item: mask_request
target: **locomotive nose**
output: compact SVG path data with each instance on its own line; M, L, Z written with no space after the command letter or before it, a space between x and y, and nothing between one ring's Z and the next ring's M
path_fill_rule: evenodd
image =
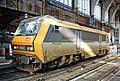
M24 54L22 55L26 54L30 54L34 55L35 54L34 50L35 52L33 44L34 45L33 43L34 37L35 36L16 36L13 38L12 45L12 50L13 54Z
M33 44L34 36L15 36L12 41L12 45L32 45Z

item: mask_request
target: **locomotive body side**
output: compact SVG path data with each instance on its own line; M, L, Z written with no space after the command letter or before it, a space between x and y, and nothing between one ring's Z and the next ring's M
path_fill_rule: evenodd
M46 58L45 58L47 62L58 58L60 57L67 56L79 55L81 59L83 59L93 57L99 55L99 56L104 55L106 55L108 51L108 45L109 45L107 41L107 33L99 30L89 28L81 26L75 25L70 23L70 25L68 22L60 21L56 21L49 19L47 19L48 23L50 23L50 27L48 31L44 40L43 45L44 53Z

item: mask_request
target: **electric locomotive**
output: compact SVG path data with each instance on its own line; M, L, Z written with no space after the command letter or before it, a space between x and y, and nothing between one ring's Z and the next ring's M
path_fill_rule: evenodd
M15 33L14 37L11 44L12 46L12 58L14 62L18 63L18 68L24 70L31 72L34 72L41 69L43 66L51 68L58 66L58 67L63 65L66 64L70 64L71 62L75 62L81 59L91 58L92 57L106 55L108 52L108 45L109 47L107 32L106 32L99 30L90 28L80 25L77 24L64 21L58 19L53 17L54 16L45 15L47 16L40 16L27 19L26 19L22 21L21 22L18 28Z

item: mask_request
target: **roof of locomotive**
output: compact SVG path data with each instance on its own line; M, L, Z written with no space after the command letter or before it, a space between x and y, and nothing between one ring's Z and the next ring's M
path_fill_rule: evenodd
M87 31L101 34L105 34L106 36L107 32L96 29L91 28L84 26L78 24L65 21L57 19L58 18L45 18L45 21L50 24L59 26L64 27L75 29L77 29Z
M61 20L49 15L44 15L46 16L39 16L27 19L23 20L24 21L32 20L36 19L38 23L42 21L40 20L45 20L46 22L50 24L59 26L64 27L75 29L77 29L91 32L103 34L107 34L107 32L96 29L91 28L84 26L78 24L65 21Z
M48 15L44 15L46 16L38 16L26 19L22 20L22 22L31 21L36 20L37 23L42 22L40 21L46 18L57 20L55 17Z

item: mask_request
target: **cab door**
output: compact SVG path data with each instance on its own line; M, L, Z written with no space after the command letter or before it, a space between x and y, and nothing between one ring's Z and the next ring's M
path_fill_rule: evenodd
M60 27L52 25L51 24L46 35L43 45L44 51L43 49L44 53L44 57L46 58L46 61L49 61L54 59L60 56L61 54L61 37L59 29Z
M52 50L54 55L53 55L55 58L60 56L61 54L61 40L60 27L58 26L54 26L54 34L53 47L52 46L53 49Z

